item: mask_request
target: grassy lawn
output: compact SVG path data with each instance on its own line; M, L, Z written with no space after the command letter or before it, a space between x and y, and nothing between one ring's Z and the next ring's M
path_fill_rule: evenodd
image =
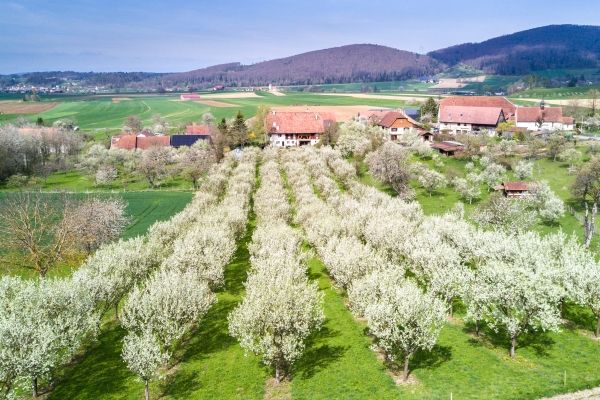
M367 398L386 399L399 398L399 392L392 379L386 372L383 364L369 348L372 342L365 334L365 326L357 322L344 304L344 299L331 285L325 266L317 259L313 258L309 263L309 279L318 281L320 290L325 293L324 309L326 320L320 331L312 335L308 342L304 356L293 366L292 397L296 399L363 399Z

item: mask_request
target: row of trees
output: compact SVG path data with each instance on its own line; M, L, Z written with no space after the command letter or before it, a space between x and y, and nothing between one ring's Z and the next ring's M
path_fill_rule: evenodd
M291 209L277 161L277 149L270 149L263 152L263 164L260 169L261 185L255 196L254 207L258 223L253 235L253 242L249 247L251 255L252 267L245 285L246 294L242 302L229 316L229 328L231 335L237 338L244 349L262 356L263 362L274 367L277 384L289 372L292 365L302 354L305 346L305 341L314 329L318 329L325 319L322 308L324 294L319 292L317 282L310 284L306 276L306 256L301 250L303 238L299 231L289 226L291 218Z
M573 238L569 239L559 233L542 238L536 233L499 229L487 232L465 221L461 208L442 216L425 217L418 205L390 197L356 182L352 167L343 161L339 152L324 147L318 154L312 149L303 149L297 152L295 161L285 167L289 176L310 175L323 200L313 197L304 213L300 207L296 220L307 232L307 237L315 247L338 285L348 288L351 309L356 315L365 317L374 336L390 361L404 357L406 379L409 357L417 350L433 346L444 320L444 311L451 312L454 299L461 298L468 308L468 318L476 324L476 332L483 321L489 329L507 331L512 357L520 335L531 330L558 330L560 323L560 304L566 298L591 309L598 318L593 301L600 299L600 291L592 274L599 268L592 255ZM329 177L330 170L347 191L341 192L337 183ZM307 176L305 186L312 189Z
M166 366L173 356L173 352L185 334L200 322L216 299L212 291L224 283L224 270L234 254L237 241L245 231L251 195L254 188L257 151L250 151L245 154L230 178L225 196L219 203L187 217L194 220L188 223L187 232L179 233L179 237L174 240L171 254L164 259L156 273L141 285L134 287L125 302L122 323L128 331L121 354L129 369L140 377L145 382L145 397L149 399L149 381L157 375L159 367Z
M2 308L0 315L0 349L0 384L3 395L10 395L18 388L28 386L33 389L33 396L38 396L38 379L49 382L56 367L70 359L86 340L94 339L98 332L102 317L109 310L113 308L118 319L118 304L136 285L145 281L175 250L175 241L188 231L202 211L211 208L217 204L225 189L236 160L230 155L224 162L214 166L203 186L203 190L182 213L178 214L169 221L156 223L146 236L103 245L70 277L62 279L50 278L26 281L16 278L3 278L1 286ZM171 322L170 329L180 321L176 317L189 308L175 306L177 301L167 301L161 315L161 324ZM184 285L184 279L176 280L174 276L169 276L169 283L177 282L177 290L171 285L167 295L175 295L180 291L179 284ZM152 353L153 347L149 347L153 342L145 336L147 346L136 346L145 354ZM132 345L128 342L127 358L139 362L143 357L133 357ZM247 208L231 214L239 216L247 214ZM238 204L237 195L228 204ZM127 316L129 322L136 313L132 312ZM219 215L228 215L230 210L225 210ZM140 289L136 289L136 295L140 295Z

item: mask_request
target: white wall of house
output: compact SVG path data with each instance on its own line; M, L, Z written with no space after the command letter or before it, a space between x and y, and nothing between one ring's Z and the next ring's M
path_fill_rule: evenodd
M284 147L289 146L299 146L298 134L292 134L290 139L286 139L286 134L271 133L267 136L269 136L269 141L272 146ZM310 140L310 145L316 145L319 141L319 135L316 135L315 138ZM290 137L289 133L287 136Z
M443 122L439 124L439 130L441 131L446 130L450 130L451 135L452 134L463 133L468 133L472 131L472 125L467 123L457 123L451 122L445 123Z
M536 131L540 129L551 130L573 130L573 124L565 124L561 122L544 122L540 128L536 122L517 121L516 124L517 127L521 127L532 131Z

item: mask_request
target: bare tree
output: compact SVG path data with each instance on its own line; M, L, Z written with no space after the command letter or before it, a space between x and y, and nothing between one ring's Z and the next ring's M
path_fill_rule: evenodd
M588 99L588 104L591 109L591 115L594 116L598 107L598 101L600 96L600 92L596 89L592 89L588 91L589 101Z
M130 129L135 131L139 131L141 127L141 120L139 116L135 115L129 115L124 121L124 125L125 127L129 127Z
M68 217L74 236L74 240L77 245L85 250L88 255L103 244L110 242L122 235L130 220L125 214L126 203L119 197L105 199L95 198L88 198L83 201L69 213Z
M0 259L1 263L33 270L40 274L43 279L49 270L60 262L73 251L73 240L74 230L65 214L73 209L74 201L68 195L51 195L27 192L9 193L0 204L0 234L8 251Z

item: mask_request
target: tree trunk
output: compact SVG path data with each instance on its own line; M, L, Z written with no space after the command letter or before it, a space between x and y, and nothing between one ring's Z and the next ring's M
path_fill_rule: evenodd
M114 308L115 314L115 320L118 321L119 321L119 317L118 308L119 304L117 303L115 306L115 310Z
M586 207L585 222L584 232L585 238L585 248L589 248L590 243L592 239L594 231L595 217L597 210L597 201L595 201L592 209L591 218L589 217L588 212L588 205L586 201L585 205Z
M403 380L406 382L408 378L408 371L409 361L410 355L407 355L405 358L404 372L403 376Z
M595 335L597 337L599 337L600 333L600 315L598 315L597 320L597 325Z
M145 382L145 400L149 400L150 399L149 390L149 385L147 379Z
M475 332L476 336L479 336L479 323L477 319L475 322Z
M559 309L560 311L560 318L563 318L563 310L564 298L561 298L560 303Z
M38 396L38 386L37 377L33 377L32 380L32 392L33 390L32 396L33 398L37 398Z
M514 358L515 353L516 341L516 336L514 336L511 340L510 358Z
M453 318L453 301L454 299L453 296L450 300L450 305L449 309L450 313L450 318Z
M281 380L280 371L280 362L278 361L276 361L275 364L276 380L277 384L280 384Z

